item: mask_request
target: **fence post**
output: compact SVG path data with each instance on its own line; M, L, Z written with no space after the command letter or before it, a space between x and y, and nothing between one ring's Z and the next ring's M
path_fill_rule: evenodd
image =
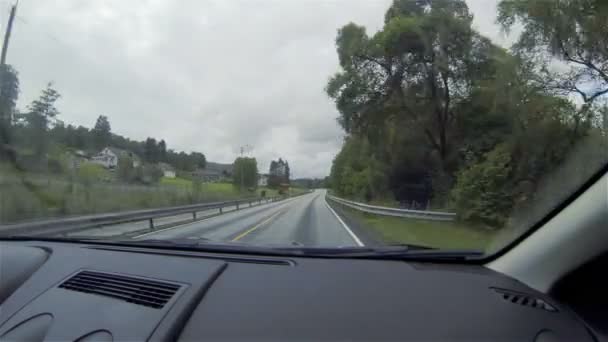
M193 220L196 220L197 219L197 215L195 210L192 214L193 214Z
M223 207L220 206L219 209L219 213L222 214L223 212Z
M153 218L150 218L149 221L149 227L152 231L154 228Z
M236 205L236 210L239 210L239 203L237 200Z
M252 207L252 201L249 201L249 207Z

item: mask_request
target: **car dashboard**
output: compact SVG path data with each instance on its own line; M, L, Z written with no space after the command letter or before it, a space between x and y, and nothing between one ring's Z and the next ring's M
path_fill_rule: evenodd
M291 340L457 340L594 341L593 337L582 321L566 307L517 281L479 265L382 260L302 257L272 257L228 253L224 254L99 244L32 241L0 241L0 341L108 341Z

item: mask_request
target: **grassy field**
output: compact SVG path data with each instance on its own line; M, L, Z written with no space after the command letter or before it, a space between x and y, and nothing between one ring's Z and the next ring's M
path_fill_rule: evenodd
M255 193L240 193L230 184L220 183L201 184L200 189L196 192L190 181L179 179L164 179L161 184L152 186L93 181L73 181L66 178L56 177L48 177L44 175L26 175L27 183L22 182L20 177L10 170L5 170L0 175L0 223L4 223L41 218L67 216L149 208L154 208L208 202L229 200L247 196L255 196ZM274 196L277 191L267 191L267 196Z
M182 178L172 178L162 177L160 183L162 185L173 186L177 186L184 187L189 189L192 187L192 183L190 180Z
M392 244L397 244L401 243L448 249L474 249L485 250L495 233L485 229L472 227L458 222L442 222L400 218L375 215L360 212L350 209L344 209L352 218L362 223L363 226L372 230L374 234L382 239L385 243Z
M253 192L240 192L231 183L203 183L193 184L191 180L180 178L163 178L157 185L141 185L120 183L111 179L112 175L102 168L95 165L80 170L76 178L70 178L65 175L55 175L30 173L22 175L11 168L0 164L0 223L12 222L40 218L66 216L171 206L208 202L223 201L246 197L261 196L261 192L265 191L267 197L279 195L276 189L260 188ZM304 191L303 189L292 189L291 195Z
M223 194L221 195L232 196L254 195L261 196L262 191L266 191L266 197L277 196L279 195L278 190L265 187L260 187L256 189L256 193L254 194L250 192L241 193L230 183L201 183L201 192L206 193ZM162 178L160 184L164 186L172 186L181 187L189 190L193 189L193 184L191 180L180 178ZM294 187L290 189L290 195L296 195L309 190L306 189Z

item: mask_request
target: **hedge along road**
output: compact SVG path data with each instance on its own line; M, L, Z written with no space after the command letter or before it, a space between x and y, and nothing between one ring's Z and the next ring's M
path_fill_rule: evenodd
M249 208L166 229L135 236L134 239L152 239L203 238L215 241L228 242L236 242L257 245L289 246L298 245L309 247L324 247L363 246L364 242L359 238L329 206L325 200L326 190L318 190L311 193L283 201L258 207Z

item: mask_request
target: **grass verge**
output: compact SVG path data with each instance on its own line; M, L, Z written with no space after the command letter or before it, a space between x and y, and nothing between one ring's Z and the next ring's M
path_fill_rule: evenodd
M207 193L211 193L228 196L229 197L252 196L256 195L261 196L262 191L265 191L266 197L279 196L278 190L265 187L257 187L255 194L248 191L242 194L239 191L232 183L201 183L201 192ZM160 182L160 185L180 187L189 190L193 190L193 184L191 180L182 178L169 178L163 177ZM307 191L307 189L297 188L291 188L291 194L294 195Z
M407 244L446 249L472 249L485 250L494 236L496 232L481 228L473 227L463 223L457 222L447 222L420 220L376 215L360 212L350 208L344 208L344 211L353 219L357 220L364 227L371 230L374 235L382 239L383 242L389 244Z

